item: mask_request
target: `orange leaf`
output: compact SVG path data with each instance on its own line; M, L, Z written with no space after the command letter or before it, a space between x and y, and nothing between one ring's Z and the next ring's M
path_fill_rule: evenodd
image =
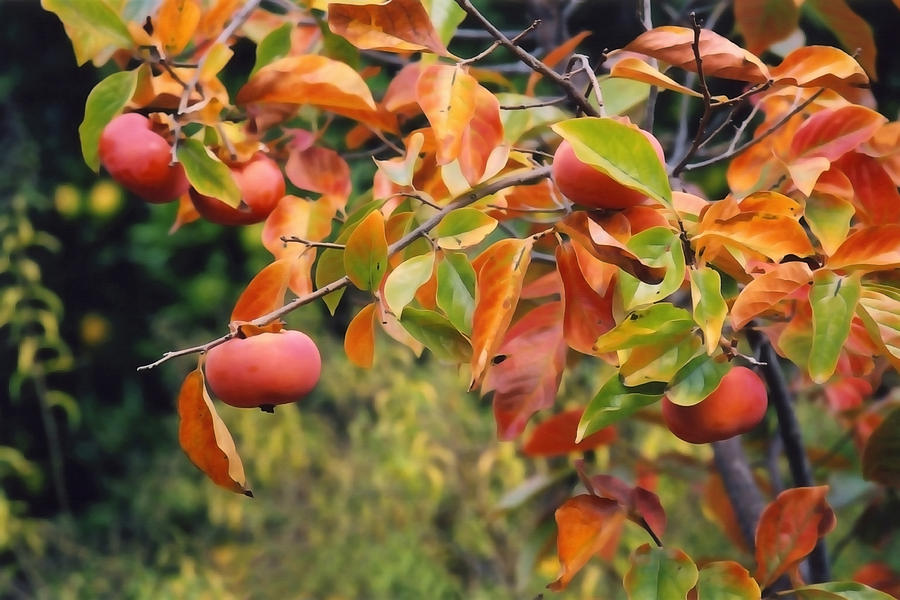
M831 161L836 160L846 153L870 139L881 126L887 122L886 118L875 111L861 106L852 105L841 108L821 110L806 120L793 136L790 151L791 157L824 157Z
M250 321L262 316L282 306L289 281L292 265L292 260L286 258L275 261L263 268L251 281L241 294L231 314L231 321Z
M477 275L476 284L476 300L473 314L472 347L472 378L469 390L473 389L480 384L501 343L515 311L519 298L525 274L529 265L533 243L532 238L522 239L506 239L496 242L475 259L472 264Z
M459 156L462 149L464 134L475 114L477 90L480 86L475 79L461 68L448 65L437 64L426 68L420 75L416 89L416 97L434 132L437 144L437 161L440 166L449 163Z
M573 244L566 243L559 246L556 252L557 268L563 283L563 300L565 308L564 319L564 337L569 346L579 352L591 355L597 354L593 349L594 344L599 336L613 328L616 324L612 313L614 293L614 286L607 286L605 295L598 294L587 282L582 273Z
M594 257L602 262L614 265L645 283L654 284L660 283L663 279L666 270L662 267L652 267L645 264L622 243L614 237L602 226L590 218L585 211L576 211L556 224L556 228L561 232L571 237L574 242L580 245Z
M386 3L361 5L332 3L328 4L328 24L332 32L343 37L358 48L392 51L414 51L427 50L446 57L448 53L420 0L392 0Z
M583 31L570 38L565 42L552 50L544 57L542 62L547 66L551 68L555 67L558 63L565 59L571 54L581 41L593 33L589 31ZM539 72L533 71L529 76L526 87L525 95L531 96L535 95L535 89L542 76Z
M624 78L645 83L673 91L697 97L702 97L701 93L680 84L637 57L626 57L619 61L611 68L610 77ZM718 96L714 99L725 100L725 96Z
M178 395L179 433L179 443L192 462L208 476L216 484L226 489L252 497L252 493L247 487L243 467L232 438L224 423L218 415L207 393L202 372L200 367L187 375Z
M849 152L834 164L850 181L853 191L852 201L856 209L856 215L865 225L881 225L900 223L900 194L890 176L877 159L857 152Z
M788 37L798 27L799 9L795 0L735 0L734 8L735 18L738 27L745 39L747 49L754 54L760 54L766 50L774 43Z
M200 21L202 10L196 0L164 0L159 7L154 24L154 34L162 43L166 56L175 56L183 50L191 39Z
M461 170L468 183L474 187L482 179L491 154L495 148L503 142L503 125L500 118L499 102L495 95L479 84L475 89L474 100L474 113L467 127L463 130L460 151L458 157Z
M858 61L865 69L872 80L876 80L876 55L877 51L872 29L868 23L851 9L845 0L807 0L804 8L810 10L835 34L843 48L849 52L858 53Z
M702 29L699 41L699 51L703 61L703 69L706 76L733 79L755 83L763 83L769 79L769 71L759 58L720 35L708 29ZM694 31L689 28L673 26L663 26L647 31L628 44L623 50L637 52L653 57L677 67L696 72L696 64L692 46L694 39Z
M804 257L814 254L814 248L798 220L801 213L800 207L794 200L775 192L759 192L743 199L740 204L730 197L711 204L703 215L692 240L699 256L705 248L714 249L725 245L739 249L743 248L780 262L788 254ZM704 258L714 260L707 251Z
M370 368L374 360L374 346L376 303L370 303L361 309L348 325L344 340L344 349L350 361L357 366L364 368Z
M834 270L859 270L872 271L891 270L900 268L900 224L888 224L869 227L859 230L846 239L829 259L826 264L827 268Z
M772 69L771 74L777 85L793 85L801 87L825 87L840 90L848 86L863 86L868 84L868 78L862 68L851 56L836 48L829 46L803 46L789 53L778 66Z
M825 500L828 486L793 488L780 493L774 501L768 505L761 515L756 534L756 553L757 569L755 576L761 587L767 587L782 575L799 564L813 549L819 539L833 529L836 523L834 513Z
M585 409L571 409L555 415L540 423L532 432L530 437L523 447L523 451L526 455L534 457L541 456L547 457L561 455L576 452L584 452L591 449L612 443L617 437L615 427L606 427L586 437L580 443L575 443L578 425Z
M491 368L487 375L483 391L494 390L493 407L498 436L502 440L511 440L523 431L528 420L536 411L553 406L565 365L566 347L562 338L560 303L553 302L538 307L525 315L508 331L498 351L503 360Z
M244 105L255 103L282 103L302 105L309 104L340 114L354 115L359 112L372 113L378 109L365 82L356 70L342 62L318 55L300 55L286 57L275 61L259 69L241 89L237 96L237 103Z
M291 149L285 168L285 172L290 181L299 188L328 196L334 197L337 202L337 208L342 210L352 191L349 165L338 153L331 149L318 146L313 146L302 150Z
M548 586L551 590L562 591L583 566L621 531L620 526L626 517L616 501L587 494L583 494L568 500L556 510L555 516L558 528L557 543L557 551L562 570L559 578Z
M183 226L199 219L200 215L196 208L191 200L189 195L185 194L178 199L178 207L175 219L169 230L169 234L173 234Z
M421 63L408 63L395 75L388 85L383 98L382 103L385 109L398 115L408 116L417 114L421 111L416 98L416 88L422 67Z
M801 287L811 282L813 273L805 262L790 262L777 265L770 271L757 277L743 289L734 303L731 310L732 327L736 330L741 329L752 319L776 306L779 302L787 298Z

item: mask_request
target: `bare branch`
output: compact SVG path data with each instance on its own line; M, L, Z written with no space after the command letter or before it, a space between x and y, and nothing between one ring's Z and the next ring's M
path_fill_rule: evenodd
M558 104L568 99L566 96L560 96L543 101L525 104L511 105L501 105L500 110L522 110L532 108L543 107Z
M549 176L551 171L550 165L539 168L519 171L485 183L459 196L414 229L388 247L388 254L392 255L408 246L437 225L445 215L453 210L464 207L508 187L531 184ZM252 326L262 327L301 307L338 290L349 286L351 282L348 277L344 276L308 294L297 298L277 309L250 322ZM234 337L237 333L229 333L203 344L180 350L167 352L158 361L136 368L140 371L152 369L173 358L206 351L225 342Z
M500 41L496 40L486 49L480 53L470 58L459 61L457 65L465 65L473 63L486 57L489 55L501 45ZM530 26L518 34L509 41L515 45L519 40L530 32L536 29L538 25L542 22L538 19L533 21Z
M553 70L544 63L522 48L516 45L475 8L470 0L456 0L457 4L469 15L478 20L487 31L503 46L516 55L519 59L533 70L552 80L557 85L562 88L571 101L577 105L585 114L592 116L600 116L594 108L580 93L573 83Z
M691 12L690 14L694 36L692 46L697 72L698 79L703 99L704 109L693 142L687 152L673 169L671 175L676 178L684 169L690 159L699 148L703 139L707 125L712 113L711 97L703 69L703 63L699 47L700 37L702 29L695 13Z
M281 236L280 238L282 242L286 244L291 243L297 243L305 245L305 246L314 248L316 247L336 249L345 249L346 245L327 242L319 242L308 240L295 236Z

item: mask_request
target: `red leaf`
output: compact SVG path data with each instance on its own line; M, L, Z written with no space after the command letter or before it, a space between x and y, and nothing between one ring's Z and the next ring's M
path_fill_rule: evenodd
M857 582L862 583L886 593L894 597L900 597L900 575L887 564L883 562L872 562L858 568L853 574L852 579Z
M529 419L535 412L553 405L565 366L566 346L563 340L560 303L553 302L540 306L523 316L507 333L498 351L503 360L491 368L487 375L483 391L494 390L493 407L498 436L502 440L513 439L523 431ZM481 275L479 274L479 291L481 284Z
M857 377L847 377L829 383L824 386L824 392L830 408L836 412L852 411L861 408L864 401L872 395L873 391L871 383L865 379Z
M735 0L734 9L736 24L745 38L747 49L754 54L760 54L769 48L772 44L788 37L798 27L799 9L797 3L793 0Z
M341 156L333 150L318 146L314 146L304 149L291 149L285 168L285 173L292 183L299 188L328 196L336 197L337 207L341 211L352 191L349 166Z
M790 153L792 157L823 157L833 161L870 139L881 126L887 122L886 118L871 109L856 105L852 105L834 109L826 109L818 112L805 121L792 138Z
M251 281L242 293L237 302L231 315L231 321L250 321L262 316L282 306L289 281L293 261L286 259L277 260L263 268Z
M207 393L202 370L198 368L187 375L183 383L178 396L179 431L179 443L192 462L208 476L216 484L231 491L253 497L247 486L243 467L232 438L224 423L218 415Z
M541 456L547 457L561 455L576 452L584 452L594 448L612 443L617 437L616 430L612 427L606 427L585 438L579 443L575 443L578 424L585 409L571 409L555 415L544 421L534 428L529 439L523 446L523 451L526 455L534 457Z
M617 540L625 516L615 501L586 494L582 494L568 500L558 508L555 514L558 529L557 542L557 551L562 570L559 578L548 586L551 590L562 591L588 560L612 541Z
M611 285L607 289L605 295L601 296L588 285L579 266L575 250L571 243L559 245L556 252L557 268L563 283L563 300L565 308L564 321L564 333L566 341L570 347L585 354L593 355L597 354L593 349L594 344L599 336L613 328L616 324L613 316L612 309L615 288Z
M857 210L856 215L866 225L883 225L900 222L900 194L891 178L877 159L857 152L849 152L833 165L847 176L853 188L852 201Z
M774 307L781 301L787 298L801 287L811 282L813 274L806 263L800 262L789 262L774 266L770 271L757 277L742 290L732 306L731 315L732 325L735 330L743 328L750 320Z
M472 346L472 377L469 389L478 387L504 338L516 308L524 279L530 261L533 239L507 239L496 242L475 259L472 264L477 275L475 308L473 313Z
M708 29L703 29L700 34L699 51L702 58L704 74L708 77L719 77L755 83L763 83L769 79L769 71L759 58L720 35ZM696 64L692 46L694 39L694 32L690 28L671 26L665 26L652 29L642 34L622 49L645 54L680 68L696 72Z
M756 552L757 570L755 576L763 589L797 565L813 550L819 538L831 531L835 525L835 516L825 499L828 486L790 488L779 494L775 500L767 506L760 518L756 534Z
M833 270L861 270L870 271L891 270L900 268L900 224L888 224L869 227L859 230L850 236L827 261L826 267Z

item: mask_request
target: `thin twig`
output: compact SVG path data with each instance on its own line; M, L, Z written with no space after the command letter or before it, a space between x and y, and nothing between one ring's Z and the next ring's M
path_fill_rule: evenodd
M279 237L284 244L293 243L297 243L302 244L308 247L319 248L344 249L347 247L343 244L341 244L326 242L321 242L313 241L294 236L285 236L287 235Z
M467 65L478 61L488 56L502 44L499 40L495 40L490 46L480 53L470 58L459 61L457 65ZM519 40L530 32L535 30L540 25L541 21L536 19L524 30L509 40L511 43L516 44Z
M583 71L587 74L590 84L587 90L583 93L583 97L587 100L590 95L592 89L598 104L598 114L605 117L605 110L603 100L602 91L593 68L591 67L589 59L585 54L573 54L567 66L567 71L575 61L581 62ZM570 77L580 71L567 72L565 77Z
M754 145L760 142L779 129L791 118L802 111L824 92L826 88L821 88L808 99L793 109L758 137L756 137L739 147L723 154L700 162L685 165L682 170L689 171L714 164L734 157L744 152Z
M532 184L549 176L551 171L549 166L523 171L515 172L481 185L459 196L414 229L388 247L388 255L392 255L408 246L421 236L432 229L451 211L468 205L508 187ZM299 297L277 309L250 322L252 326L262 327L301 307L338 290L348 287L351 283L349 277L344 276L308 294ZM206 351L231 339L237 333L229 333L203 344L179 350L167 352L157 361L138 367L138 371L149 370L173 358Z
M699 46L702 29L693 10L690 14L694 37L692 46L699 84L703 98L703 112L693 141L687 152L673 169L671 175L676 178L684 169L690 159L699 148L704 136L705 130L712 113L711 97L703 69L703 63Z
M647 131L653 132L655 109L658 96L659 90L656 86L651 86L649 92L642 128ZM639 16L645 31L653 29L652 20L651 0L637 0ZM647 63L654 69L658 69L658 60L654 58L650 58Z
M475 8L470 0L456 0L457 4L469 15L479 21L486 30L502 45L512 52L519 59L533 70L550 79L564 91L571 101L577 105L584 113L590 116L599 116L599 114L589 102L583 98L579 91L572 82L557 73L551 68L521 47L516 45Z
M555 105L567 100L567 96L561 96L542 101L533 103L513 105L500 105L500 110L520 110Z
M229 23L210 46L208 51L199 59L196 70L187 85L181 96L177 114L181 115L187 112L189 99L194 90L196 90L202 72L202 68L210 54L209 50L213 49L220 43L226 43L231 36L249 17L252 12L257 8L262 0L247 0L243 7L235 14Z

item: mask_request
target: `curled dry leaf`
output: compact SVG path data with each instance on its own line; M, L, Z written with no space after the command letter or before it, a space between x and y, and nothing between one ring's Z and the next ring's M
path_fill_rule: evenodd
M198 367L185 378L178 396L179 432L179 443L192 462L216 484L231 491L253 497L247 485L243 466L230 433L216 411L206 390L203 371Z

